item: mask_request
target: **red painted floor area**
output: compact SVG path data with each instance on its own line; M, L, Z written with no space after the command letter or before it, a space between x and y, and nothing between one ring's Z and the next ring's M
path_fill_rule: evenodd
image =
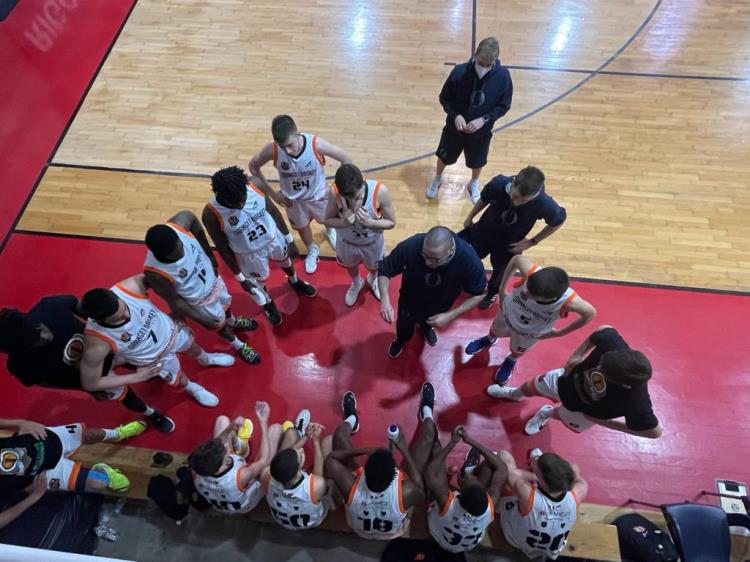
M135 0L120 0L68 2L34 0L19 2L5 21L0 24L0 130L0 189L3 198L0 207L0 241L5 237L86 89L88 84Z
M437 421L443 435L460 422L493 448L510 448L520 460L531 446L551 449L578 463L591 485L590 501L617 504L632 496L667 502L690 497L702 489L713 489L715 476L748 480L750 422L745 415L750 367L744 321L750 314L750 298L745 297L590 283L575 283L575 288L599 309L598 324L614 324L634 348L644 350L656 369L650 392L666 436L653 442L597 428L579 436L554 423L533 439L521 435L523 421L544 402L540 399L518 404L503 403L485 396L484 390L507 348L501 343L486 354L464 361L459 350L467 340L486 331L492 312L476 312L440 333L437 348L427 348L416 337L397 361L388 358L385 351L394 331L380 320L375 299L363 294L355 307L347 308L342 301L349 279L333 262L325 261L311 279L320 290L317 299L301 301L287 289L278 271L269 284L286 319L280 329L272 330L263 318L251 341L264 357L261 366L201 370L191 361L185 361L186 371L222 398L219 407L208 410L154 382L141 385L138 392L169 413L177 421L177 432L167 436L151 431L133 441L132 445L187 451L210 434L215 415L250 415L255 400L266 399L272 406L272 421L281 421L306 406L331 431L339 421L338 401L347 388L357 392L363 425L355 443L370 445L385 442L388 423L400 422L410 434L415 426L419 387L426 378L437 386ZM1 304L28 307L45 294L72 292L79 295L93 286L107 286L139 270L144 253L141 245L15 234L0 260ZM129 419L128 412L116 404L96 403L84 394L25 388L3 372L3 417L27 417L49 424L83 420L95 425L111 426ZM562 364L585 334L575 333L560 339L542 342L520 364L515 381ZM229 277L238 312L258 316L258 309ZM227 349L213 334L199 332L198 340L211 350Z

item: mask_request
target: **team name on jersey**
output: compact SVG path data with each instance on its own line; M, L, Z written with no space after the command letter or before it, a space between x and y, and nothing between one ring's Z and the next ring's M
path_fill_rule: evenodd
M148 314L142 325L136 334L135 338L130 337L129 341L123 342L127 344L127 349L132 350L138 347L149 334L151 331L151 325L157 316L157 312L152 308L148 313ZM123 337L128 333L124 332ZM141 314L143 314L143 310L141 310Z

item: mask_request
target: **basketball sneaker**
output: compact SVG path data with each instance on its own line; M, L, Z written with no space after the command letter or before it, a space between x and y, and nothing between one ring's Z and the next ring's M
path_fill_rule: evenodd
M231 326L233 330L237 332L248 331L253 331L257 329L259 325L256 320L242 316L236 316L234 319L234 324Z
M509 353L501 365L497 370L494 376L495 383L501 386L505 385L512 375L518 361Z
M429 326L423 328L423 335L426 342L429 346L436 346L438 339L437 334L433 327Z
M483 299L479 302L478 308L481 310L488 310L497 299L499 295L495 294L493 295L485 295Z
M480 197L480 193L479 182L478 180L473 179L468 182L466 187L469 192L471 203L475 204L479 201Z
M354 305L360 292L364 285L364 281L361 277L357 276L350 286L345 295L345 304L350 307Z
M298 414L295 421L294 426L300 437L304 437L309 426L311 419L311 412L307 409L302 409Z
M291 287L298 293L306 297L311 298L315 297L318 291L310 284L301 279L298 278L296 282L288 281Z
M359 421L356 409L356 397L352 391L347 391L343 397L342 402L342 409L344 420L346 421L353 417L354 418L354 422L351 433L355 433L359 431Z
M524 431L527 435L534 435L540 432L545 427L552 416L554 409L554 407L550 405L545 405L536 412L525 424Z
M497 338L492 338L489 336L483 336L483 337L470 341L467 345L464 352L468 355L474 355L478 353L484 349L491 347L497 343Z
M185 389L187 393L197 401L201 405L207 407L214 407L218 405L219 401L218 397L213 394L197 383L191 382Z
M337 235L335 228L329 227L325 227L325 233L326 237L329 243L334 250L336 249Z
M398 339L394 339L389 346L388 351L388 356L391 358L397 358L401 354L403 350L404 342L399 341Z
M266 304L263 307L265 314L269 322L272 326L279 326L282 322L282 317L280 313L276 307L274 302L271 301Z
M154 426L157 431L164 433L169 433L173 432L175 428L175 424L173 420L167 416L158 411L153 411L155 412L148 417Z
M119 441L135 437L145 432L148 426L146 422L139 420L138 421L134 421L118 426L115 430L119 436L115 441Z
M429 199L433 199L437 197L439 188L442 182L442 176L435 176L428 185L426 189L426 197Z
M260 355L249 345L243 342L242 346L236 350L237 355L244 361L249 364L254 365L260 363L261 359Z
M306 255L305 260L305 270L307 274L313 274L317 269L317 263L319 259L320 249L317 244L313 244L308 247L307 257Z
M523 397L518 388L514 387L503 386L499 384L494 384L487 387L486 391L489 396L501 399L515 401L521 401Z
M376 272L370 272L367 276L367 282L374 297L380 302L381 298L379 287L377 280L378 276Z
M228 367L233 365L235 361L234 357L228 354L222 353L208 353L204 351L195 359L200 365L205 367L212 366Z
M429 408L431 412L434 410L435 396L435 389L431 382L426 382L422 384L418 416L419 421L424 421L425 418L424 413L424 408Z
M114 492L124 492L128 490L130 486L130 483L127 477L118 469L110 466L104 463L98 463L92 466L92 470L105 474L108 478L108 483L107 487Z

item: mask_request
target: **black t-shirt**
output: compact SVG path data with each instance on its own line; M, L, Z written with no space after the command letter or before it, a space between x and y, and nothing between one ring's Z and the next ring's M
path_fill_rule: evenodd
M578 411L598 419L612 419L624 416L628 428L638 431L652 429L658 425L658 420L654 414L646 382L629 388L606 381L604 388L594 388L588 371L598 365L601 358L606 352L623 349L629 349L628 345L615 329L607 328L591 335L589 340L595 346L588 356L568 374L561 377L558 381L558 391L562 404L571 411Z
M0 492L5 493L10 491L23 489L30 485L35 477L45 471L54 468L61 459L63 454L62 443L56 434L48 430L45 438L41 440L29 434L19 435L15 434L9 437L0 438L0 451L11 449L19 449L22 456L26 456L30 459L23 475L0 475Z
M542 190L538 195L526 203L511 210L511 201L509 193L509 188L514 178L510 176L498 175L485 185L481 193L481 199L489 205L478 220L471 226L471 241L479 247L486 248L506 247L508 244L522 240L530 231L538 220L544 220L547 225L554 226L560 226L567 218L565 209L556 203L554 199Z
M485 293L486 281L483 265L473 248L468 243L454 235L456 247L454 256L447 264L434 268L427 267L421 254L425 234L419 233L401 242L379 263L379 275L391 278L403 273L398 307L409 311L413 316L426 317L449 310L460 293L464 291L472 295L479 295Z
M65 359L66 347L73 336L83 333L85 323L75 315L77 300L75 296L69 295L43 297L29 312L27 321L32 325L45 324L53 334L53 339L48 344L25 351L8 354L7 363L7 370L19 379L25 386L37 385L58 388L81 388L78 365L68 364Z

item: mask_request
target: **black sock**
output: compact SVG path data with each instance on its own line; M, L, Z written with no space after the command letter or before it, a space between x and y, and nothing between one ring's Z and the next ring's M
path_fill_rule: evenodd
M122 404L128 409L135 412L143 414L147 411L147 406L135 393L135 392L128 388L125 396L122 401Z

